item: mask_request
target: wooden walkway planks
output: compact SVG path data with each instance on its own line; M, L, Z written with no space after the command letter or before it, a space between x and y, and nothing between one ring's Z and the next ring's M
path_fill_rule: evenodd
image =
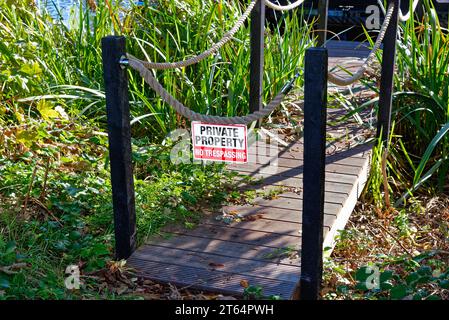
M284 159L290 160L279 167L280 174L271 174L259 184L249 186L260 191L272 184L294 187L294 191L287 191L270 200L258 196L251 205L235 205L223 207L223 212L231 215L240 214L242 221L227 224L216 219L222 213L210 213L198 227L192 230L172 230L169 238L156 238L137 250L128 261L143 276L157 281L168 282L184 287L185 286L228 294L241 295L243 291L239 281L246 280L252 285L262 286L266 295L276 294L287 300L295 295L300 273L300 260L297 252L301 242L301 214L302 210L301 175L302 144L293 144ZM327 170L342 177L343 184L336 182L326 192L324 241L324 247L332 247L337 230L343 228L359 196L367 177L370 154L368 146L360 146L328 156ZM261 158L256 157L256 162L248 165L231 165L229 169L238 170L245 174L259 175L258 171L263 168ZM251 147L260 149L260 144ZM293 170L285 176L286 170Z
M286 145L280 145L259 137L251 144L249 162L245 165L228 165L229 169L260 180L258 184L248 183L242 180L241 189L254 189L259 194L250 205L233 205L223 207L222 212L209 212L203 221L193 230L175 229L167 230L168 237L154 238L135 252L128 260L128 264L139 272L140 276L165 283L171 283L180 287L190 287L230 295L242 295L243 289L240 282L244 280L255 286L261 286L265 295L279 295L284 299L289 299L297 295L300 272L300 259L302 200L303 143L301 139L290 142ZM368 178L371 149L371 145L354 145L336 142L329 143L326 161L326 177L324 247L333 247L336 233L344 227ZM328 134L333 137L360 134L360 127L352 122L335 127L328 127ZM333 47L334 57L347 57L353 48L346 44L341 48ZM358 61L350 68L356 68L362 62L358 57L365 56L368 51L363 48L363 53L351 55ZM240 218L228 223L217 219L224 214ZM283 192L270 199L263 195L272 190L278 191L281 187ZM340 110L329 110L329 118L342 114ZM343 61L338 58L331 58L330 65Z

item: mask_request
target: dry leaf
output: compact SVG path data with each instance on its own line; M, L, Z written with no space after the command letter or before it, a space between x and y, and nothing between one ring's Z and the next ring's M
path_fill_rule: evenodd
M243 288L248 288L249 286L249 282L246 280L242 280L241 279L240 284Z
M224 266L224 264L211 262L210 264L209 262L209 266L216 268L223 268Z
M263 214L256 214L254 215L250 215L245 217L244 220L245 221L255 221L262 218L263 216Z

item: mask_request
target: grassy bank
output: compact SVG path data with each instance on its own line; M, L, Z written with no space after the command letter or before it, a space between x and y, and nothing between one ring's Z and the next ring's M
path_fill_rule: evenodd
M411 19L400 25L400 36L398 40L397 69L395 73L395 91L393 97L392 130L387 147L377 142L374 147L370 179L363 195L345 231L341 233L335 250L326 265L325 286L322 293L325 299L390 299L427 300L448 299L448 282L449 262L447 252L449 241L447 207L449 185L448 163L449 133L449 79L448 75L449 63L447 30L442 28L430 1L424 0L425 13L422 20ZM368 101L357 101L358 106L353 114L366 108L377 107L378 97ZM375 89L379 79L374 76L374 82L366 81L368 85Z
M143 294L141 284L126 275L126 265L113 260L112 211L105 117L105 104L100 43L102 37L111 34L126 35L128 52L138 57L159 62L175 61L194 56L208 48L230 30L244 9L237 1L156 1L124 10L108 1L97 1L97 5L73 12L66 24L36 10L32 0L0 1L0 299L81 299L155 297ZM349 228L342 234L333 258L327 265L325 297L334 299L427 298L447 298L447 248L448 234L446 200L430 201L448 191L449 113L448 100L449 40L431 11L430 3L425 1L428 13L422 21L411 21L402 25L399 40L393 116L394 123L389 147L375 147L370 183ZM172 152L183 146L167 136L173 129L189 128L189 123L156 97L136 73L129 71L137 219L139 243L158 232L167 224L178 223L187 228L194 227L204 208L215 208L226 202L245 197L235 187L232 174L219 165L174 164L171 160ZM191 109L205 114L234 116L248 114L249 78L249 26L245 25L217 55L189 68L155 72L156 77L171 93ZM301 14L283 16L283 32L271 24L266 31L264 86L264 101L268 102L303 63L305 49L313 45L309 26L303 23ZM287 123L288 131L297 132L301 110L293 103L282 105L275 115L282 119L281 124L269 123L273 127ZM359 286L368 265L378 265L384 277L384 286L377 291ZM78 292L65 289L66 267L72 264L80 267L83 284ZM356 106L350 115L377 104L377 99L361 101L331 96L330 101ZM375 89L376 82L368 79L364 82Z
M115 296L106 289L98 291L103 279L93 280L89 276L109 266L113 257L112 209L106 138L96 127L54 122L50 124L28 124L27 129L36 133L36 137L30 140L21 127L9 127L0 131L3 138L0 163L1 176L0 185L1 197L0 220L0 290L2 298L111 298ZM188 228L195 224L200 216L201 208L217 206L232 195L231 175L223 171L223 166L210 166L206 169L194 164L174 165L170 162L170 143L163 146L145 144L141 140L134 145L134 160L136 168L136 203L139 244L145 238L154 234L167 223L179 223ZM78 293L64 289L65 268L72 264L80 266L86 284Z

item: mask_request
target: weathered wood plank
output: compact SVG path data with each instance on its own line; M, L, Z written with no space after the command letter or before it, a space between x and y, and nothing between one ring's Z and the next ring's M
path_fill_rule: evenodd
M339 158L326 157L326 171L333 171L341 173L354 174L358 174L358 173L365 163L366 157L360 158L345 158L337 159ZM299 159L280 158L261 155L255 156L252 158L248 156L248 165L254 165L265 166L270 165L282 168L297 168L303 166L304 162L303 158ZM234 164L228 167L234 171L234 167L237 169L242 167L244 168L247 164Z
M270 194L277 193L276 197L283 198L294 199L298 199L302 200L303 196L300 188L292 188L296 190L295 191L290 188L277 185L273 185L256 182L253 184L242 185L241 191L255 190L259 196L266 196L271 198ZM329 203L340 204L345 203L347 197L345 193L335 193L328 191L325 197L325 202Z
M330 51L333 49L339 49L346 48L348 49L352 52L359 50L363 50L367 52L368 53L370 52L370 48L368 43L363 42L359 42L340 40L331 40L333 41L329 41L326 45L326 48ZM333 56L330 53L329 56Z
M228 226L250 231L259 231L277 233L277 234L296 235L300 236L301 232L301 216L299 212L290 210L275 208L275 209L263 207L252 207L245 210L240 210L239 213L245 216L257 215L259 214L263 216L254 220L249 220L237 222L233 222ZM324 226L329 230L337 217L336 215L332 215L326 214L324 218ZM214 218L210 218L203 222L205 224L218 225L222 225L225 223ZM294 222L295 216L298 216L298 222Z
M241 258L224 257L216 254L197 252L175 248L168 250L166 248L150 245L146 245L133 253L133 258L147 261L169 263L180 266L193 267L200 269L207 270L212 274L216 269L225 272L231 272L235 274L245 275L260 274L269 279L293 282L297 281L300 270L298 266L273 263L269 261L266 262Z
M227 226L241 230L245 230L249 232L257 231L274 233L278 235L282 235L301 236L301 224L297 223L282 221L273 222L272 220L263 219L259 219L254 221L234 222ZM219 226L223 225L225 223L211 219L210 219L202 223L205 224ZM263 213L263 211L260 212ZM330 229L330 227L327 228Z
M298 234L291 235L253 230L249 230L231 227L226 225L213 225L203 224L191 230L173 230L168 234L181 235L187 235L209 239L221 240L231 242L247 244L267 247L275 249L290 246L294 246L300 243L300 235Z
M347 198L346 194L342 194L327 192L325 195L325 202L327 203L340 204L344 204ZM298 199L302 200L304 198L303 197L302 193L296 194L298 193L286 192L278 195L279 198ZM269 192L269 188L268 190L265 192Z
M288 146L288 148L281 146L277 146L269 145L260 141L248 147L248 152L250 156L253 155L264 156L272 158L298 159L303 160L303 143L295 143ZM361 159L365 159L367 151L369 153L372 147L371 145L358 145L360 146L353 147L349 149L330 153L327 156L327 161L334 160L339 160L348 159L349 162L356 158Z
M164 283L171 283L180 287L187 287L230 295L243 296L243 288L240 284L241 280L246 280L251 285L264 287L264 294L268 296L273 295L279 295L284 299L290 299L296 288L296 283L292 282L269 279L262 276L250 275L243 275L215 270L211 275L210 271L188 266L180 266L173 264L162 262L154 262L131 257L129 263L135 267L139 271L142 276Z
M154 246L158 246L170 249L174 247L179 249L191 251L216 254L224 257L241 258L266 262L273 262L279 264L293 265L300 266L299 259L292 259L287 256L293 253L299 250L299 241L295 247L290 245L282 247L274 248L252 244L240 243L225 241L221 240L196 237L189 235L174 235L173 238L167 239L161 238L160 236L147 243Z
M257 171L266 172L270 172L279 173L280 175L292 177L303 173L303 160L290 160L284 159L283 163L257 161L257 163L250 162L246 164L237 164L228 166L228 169L235 171L238 171L242 173L248 172L248 173ZM342 174L354 176L358 176L362 166L343 165L337 164L330 164L326 165L326 172L329 173Z
M225 210L225 212L232 212L237 213L250 220L239 222L234 222L230 225L245 228L246 225L253 230L280 232L282 230L276 231L273 230L278 230L278 226L269 226L270 222L275 225L281 224L280 228L284 227L284 222L289 225L298 224L297 228L300 229L300 225L302 222L302 210L285 209L276 207L264 206L250 206L245 207L233 207L229 210ZM324 226L330 228L337 217L338 213L341 209L332 213L326 213L324 219ZM251 216L255 217L256 221L251 220ZM260 219L262 223L256 223ZM261 229L254 229L256 228L263 228Z
M259 167L248 165L247 167L235 168L235 172L236 171L243 174L252 174L250 175L257 179L263 178L267 178L274 175L281 176L287 178L296 178L302 175L302 168L287 168L270 166L270 167ZM333 182L338 182L348 184L353 184L357 177L356 175L352 175L340 173L330 172L326 171L326 181ZM234 166L229 169L234 169Z
M292 214L291 219L286 221L298 222L297 221L301 222L301 220L298 216L300 217L302 213L302 199L282 198L279 198L270 200L260 199L256 199L252 204L248 205L232 205L226 206L222 209L226 212L238 212L245 215L256 214L257 211L264 211L268 213L263 217L276 220L276 216L275 213L277 209L284 210L291 212L295 212L297 214ZM343 206L343 204L325 203L325 214L332 215L336 215Z
M324 235L324 246L326 247L333 248L335 244L335 238L339 231L343 230L356 204L358 199L362 192L368 179L370 163L370 158L367 158L364 166L358 178L346 200L342 209L338 214L338 218L332 226L330 231Z
M303 184L303 180L301 178L293 177L283 177L279 175L273 175L265 178L260 181L250 184L257 186L261 188L270 185L290 187L300 189L302 189ZM325 191L328 192L344 194L349 194L352 187L352 184L334 182L330 181L326 181L325 187ZM247 185L243 181L242 186ZM256 179L258 175L254 175Z

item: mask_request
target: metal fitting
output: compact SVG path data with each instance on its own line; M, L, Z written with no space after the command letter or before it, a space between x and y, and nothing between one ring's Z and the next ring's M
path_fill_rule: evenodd
M120 57L119 63L121 68L124 69L128 66L129 66L129 59L125 56L124 55Z
M282 93L286 95L287 94L293 89L295 82L299 77L301 73L299 71L295 74L294 78L289 81L281 90Z

